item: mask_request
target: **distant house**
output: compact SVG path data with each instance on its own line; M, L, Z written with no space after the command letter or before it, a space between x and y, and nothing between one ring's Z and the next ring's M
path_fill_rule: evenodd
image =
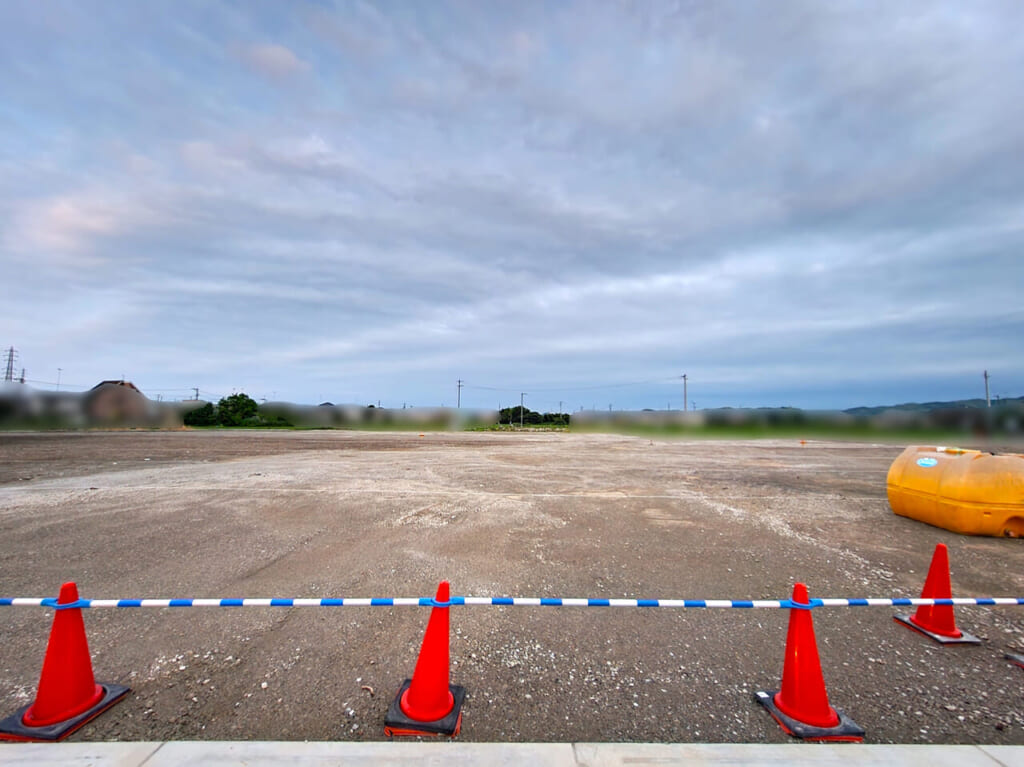
M84 393L44 391L37 391L26 385L0 386L0 428L42 429L117 428L182 428L184 414L205 403L194 401L175 403L152 402L131 382L120 380L105 380Z
M142 395L142 392L132 382L121 379L119 380L108 380L102 381L91 389L90 391L95 391L109 385L125 387L134 391Z
M87 419L95 425L141 424L151 421L154 409L152 404L132 382L121 380L104 380L84 394L84 407Z

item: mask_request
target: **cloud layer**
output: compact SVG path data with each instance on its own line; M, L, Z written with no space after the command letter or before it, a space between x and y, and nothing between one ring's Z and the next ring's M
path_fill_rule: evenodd
M464 379L463 404L497 406L526 393L536 409L682 406L682 373L698 406L783 404L822 408L979 395L987 368L996 394L1024 395L1024 301L1024 104L1019 97L1024 61L1024 5L1009 1L970 4L784 2L766 9L716 3L205 4L5 3L0 11L0 257L9 295L3 306L5 346L16 345L31 379L85 385L124 374L148 392L225 394L241 389L261 398L418 405L454 404L456 379Z

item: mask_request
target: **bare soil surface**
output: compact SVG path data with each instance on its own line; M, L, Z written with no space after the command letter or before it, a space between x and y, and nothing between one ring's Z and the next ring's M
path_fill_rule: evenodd
M565 433L182 432L0 434L0 596L55 596L62 581L76 581L84 598L430 596L443 578L457 595L725 599L786 598L799 580L817 597L919 596L935 543L949 545L954 591L959 596L1024 596L1024 541L965 537L893 515L886 502L885 473L902 446L790 440L689 441ZM754 700L754 691L779 688L788 615L784 610L503 607L451 608L452 681L468 688L461 739L477 741L624 741L783 742L788 737ZM243 608L94 609L84 612L97 680L131 685L132 695L72 737L77 740L270 739L381 739L386 706L414 665L429 610L415 607ZM1024 744L1024 671L1003 659L1004 651L1024 652L1024 607L956 608L959 626L984 639L981 646L942 647L894 623L889 608L820 608L812 612L830 700L867 730L867 742ZM1 607L0 717L32 702L53 613L44 608Z

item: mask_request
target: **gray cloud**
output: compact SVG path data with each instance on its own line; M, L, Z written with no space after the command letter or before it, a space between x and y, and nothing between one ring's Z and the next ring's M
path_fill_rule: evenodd
M309 69L309 64L301 59L291 50L285 46L273 43L262 43L235 46L236 55L257 72L275 78L287 77L301 73Z
M1024 148L1020 79L1024 66L1020 3L790 3L761 12L738 5L677 3L450 5L362 4L234 7L187 3L113 10L102 4L0 7L0 225L1 263L14 292L3 323L30 370L78 370L82 385L123 372L149 387L259 388L301 401L342 398L440 404L458 377L490 388L466 390L489 407L493 388L573 392L623 381L650 381L646 386L609 388L620 406L661 406L685 370L702 404L834 406L974 394L985 366L1003 397L1023 393L1024 367L1019 358Z

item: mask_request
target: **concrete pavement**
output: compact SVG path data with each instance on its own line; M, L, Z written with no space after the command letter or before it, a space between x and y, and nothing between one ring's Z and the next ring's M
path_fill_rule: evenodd
M1024 746L825 744L671 744L623 743L480 743L241 741L176 741L42 744L0 744L0 764L13 767L168 767L186 764L201 767L269 767L284 764L300 767L317 767L378 764L394 767L455 767L477 765L496 767L528 764L532 767L669 767L676 765L727 767L734 765L814 765L818 767L849 767L857 765L902 765L926 767L1024 767Z

